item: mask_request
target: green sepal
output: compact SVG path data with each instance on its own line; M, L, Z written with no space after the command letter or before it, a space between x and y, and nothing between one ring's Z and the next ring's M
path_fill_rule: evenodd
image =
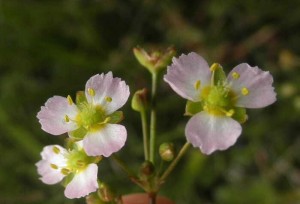
M76 149L77 146L75 142L77 141L73 139L74 138L69 137L65 139L65 144L64 145L67 150L71 150Z
M102 201L99 197L98 193L96 192L92 193L91 193L87 196L86 197L86 204L107 204L107 202Z
M137 47L133 49L133 52L136 58L141 65L145 67L150 71L154 69L154 64L151 62L150 57L147 52L143 49L139 47Z
M117 111L108 116L110 118L109 123L112 123L113 124L121 122L124 118L124 115L122 111Z
M246 109L245 108L237 107L235 108L234 109L234 113L232 117L234 119L240 123L242 123L246 122L246 121L248 117L246 113Z
M170 63L172 58L174 57L176 53L174 48L173 47L169 47L167 50L163 51L156 50L150 53L146 52L143 48L137 47L133 49L134 54L139 63L146 68L153 74L155 74L159 72L161 70L166 68L169 63Z
M201 101L200 102L196 102L190 101L188 100L186 104L185 113L184 115L188 116L192 116L199 112L203 110L203 105Z
M102 182L101 183L98 179L98 185L99 187L97 191L98 197L99 197L101 201L105 202L105 203L114 201L116 198L115 194L110 188L108 185Z
M214 84L217 85L222 84L222 81L223 83L226 79L226 75L221 65L220 64L216 64L217 67L214 72Z
M61 184L65 187L71 182L75 175L74 173L71 173L66 176L64 178Z
M81 127L73 131L69 132L69 135L72 139L77 140L82 140L87 133L87 130L83 127Z
M160 59L156 64L156 69L162 69L168 66L171 62L173 57L175 56L176 52L174 48L173 47L169 47L165 52L161 53L161 55Z
M78 104L82 103L87 102L86 95L85 97L85 92L83 91L78 91L76 94L76 104Z

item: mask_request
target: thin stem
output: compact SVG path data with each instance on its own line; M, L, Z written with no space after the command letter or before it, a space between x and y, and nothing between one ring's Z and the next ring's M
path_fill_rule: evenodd
M112 157L112 158L118 165L127 175L127 176L131 178L132 177L136 177L134 173L129 168L117 155L113 154Z
M148 126L146 112L147 111L143 110L141 112L142 129L143 133L143 137L144 151L144 156L146 161L149 160L149 149L148 132Z
M117 156L114 153L111 157L126 174L132 182L133 182L139 186L144 189L144 187L140 182L139 180L129 167Z
M160 180L162 182L164 182L169 175L173 170L179 161L186 152L190 146L190 143L186 142L182 148L181 149L177 156L172 162L161 177Z
M149 204L156 204L156 193L150 193L148 194L149 198Z
M154 164L155 153L156 141L156 101L157 83L157 73L152 72L152 98L151 111L150 128L150 161Z

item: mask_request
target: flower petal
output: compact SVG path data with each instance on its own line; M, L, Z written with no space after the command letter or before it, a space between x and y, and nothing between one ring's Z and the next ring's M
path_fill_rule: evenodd
M113 153L118 151L124 146L127 136L127 132L125 127L121 125L117 124L106 124L106 125L102 127L99 131L89 132L85 137L83 140L83 145L84 149L89 156L97 156L102 155L106 157L110 156Z
M86 169L76 174L69 184L67 185L65 190L64 193L66 197L70 199L83 197L87 195L92 192L96 191L98 187L97 177L98 171L98 166L95 164L90 164Z
M65 149L58 145L51 145L44 147L44 148L42 152L41 151L42 160L36 163L36 165L38 169L38 173L41 177L42 182L46 183L47 184L53 184L57 183L61 181L65 175L62 174L60 170L65 166L66 166L66 160L64 156L67 152ZM50 165L54 165L58 168L54 168ZM53 150L55 149L56 151Z
M67 122L65 120L66 115L71 119L76 117L78 110L75 104L70 105L68 102L67 98L59 96L55 96L53 97L48 99L44 106L42 106L40 111L38 112L37 117L38 118L43 130L51 134L56 135L60 135L69 131L74 130L77 128L77 124L71 121Z
M195 147L199 147L201 151L205 154L210 154L217 150L224 150L233 145L241 133L242 129L240 124L236 121L229 117L221 116L217 116L211 115L203 111L193 116L188 122L185 129L185 134L187 138L188 142L189 142Z
M184 98L191 100L195 102L200 101L200 93L203 86L210 84L211 74L208 64L202 57L197 54L192 52L187 55L182 55L178 58L173 58L173 62L172 65L168 66L167 74L164 76L164 80L170 85L175 92Z
M37 166L39 175L41 175L40 179L41 179L43 183L48 184L55 184L59 182L63 179L65 175L62 174L60 170L61 169L54 169L51 167L49 162L45 160L42 160L38 162L37 161L36 166Z
M257 67L252 67L245 63L236 66L229 74L227 79L233 90L237 94L238 98L236 106L240 107L251 108L261 108L270 105L276 101L276 94L272 85L273 79L272 75L268 72L263 71ZM242 94L242 89L245 89L246 93ZM235 74L239 77L234 78L233 76Z
M50 162L55 162L56 165L63 166L66 162L65 155L68 154L67 150L59 145L47 145L49 146L45 146L42 151L41 154L43 160L46 160Z
M123 81L122 82L120 78L113 78L112 72L108 72L110 73L98 75L100 74L95 75L88 80L86 84L86 88L85 91L87 99L89 103L94 103L103 107L104 107L107 112L107 114L110 114L124 105L128 99L129 95L130 94L128 85ZM94 94L96 95L92 96L88 93L90 89L94 90Z

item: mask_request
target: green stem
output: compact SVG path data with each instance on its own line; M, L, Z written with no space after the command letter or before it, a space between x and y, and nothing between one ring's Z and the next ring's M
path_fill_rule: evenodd
M148 126L146 112L145 110L142 110L141 113L142 126L143 136L144 152L145 161L148 161L149 159L149 149L148 132Z
M156 101L157 83L157 73L152 72L152 95L151 108L151 112L150 129L150 161L154 164L155 153L156 141Z
M144 187L140 182L139 180L129 167L117 156L114 153L111 157L126 174L132 182L133 182L142 188L144 188Z
M169 175L173 170L179 161L186 152L190 146L190 143L186 142L182 148L181 149L177 156L172 162L161 177L160 179L160 183L163 183Z

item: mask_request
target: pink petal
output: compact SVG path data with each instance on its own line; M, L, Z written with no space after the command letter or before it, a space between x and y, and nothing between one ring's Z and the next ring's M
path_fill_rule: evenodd
M261 108L270 105L276 101L276 94L272 85L273 79L272 75L268 72L263 71L257 67L252 67L245 63L236 66L229 74L227 79L235 93L237 94L238 98L236 106L248 108ZM242 95L241 90L246 87L249 91L248 95ZM238 79L234 79L231 75L235 72L238 73L240 77Z
M209 85L211 77L211 73L208 65L206 61L202 57L197 54L192 52L187 55L182 55L178 58L173 58L173 62L168 68L167 73L164 77L164 79L171 87L175 92L184 98L191 100L195 102L200 100L200 94L201 90L205 85ZM200 88L196 91L195 85L200 79Z
M106 124L106 125L102 127L99 131L91 132L88 133L83 140L83 145L84 149L89 156L97 156L102 155L106 157L110 156L113 153L118 151L124 146L127 136L127 132L124 126L116 124Z
M113 78L112 72L108 72L110 73L98 75L100 74L95 75L88 80L86 84L86 91L85 89L87 99L89 103L92 103L100 105L106 109L108 115L112 113L124 105L128 99L129 95L130 94L128 85L123 81L122 82L120 78ZM91 96L88 92L89 89L93 89L95 92L95 96ZM107 98L108 97L113 100L110 101L106 100Z
M63 179L65 175L62 174L60 170L61 169L54 169L51 167L49 162L45 160L42 160L38 162L37 161L36 165L38 169L38 172L41 177L39 178L41 179L43 183L48 184L55 184L59 182Z
M49 146L45 146L42 151L41 154L43 160L52 161L58 162L64 164L66 160L65 157L66 154L68 154L67 150L59 145L47 145ZM54 152L53 148L55 148L59 149L59 153Z
M51 134L56 135L60 135L69 131L75 130L77 127L76 123L72 122L73 121L66 122L65 120L66 114L70 119L75 118L78 112L77 106L73 104L71 105L69 104L67 98L59 96L55 96L49 99L48 99L44 106L42 106L40 112L38 112L37 117L38 118L43 130Z
M241 133L242 129L240 124L236 121L229 117L221 116L217 116L211 115L203 111L193 116L188 122L185 129L185 134L187 138L188 142L189 142L195 147L199 147L201 151L205 154L210 154L217 150L224 150L233 145Z
M64 156L67 152L65 149L58 145L50 145L45 147L44 148L42 152L41 151L42 160L37 163L36 164L36 165L38 169L38 174L42 177L40 178L44 183L49 184L53 184L57 183L61 181L65 175L62 174L60 170L65 166L66 166L66 160ZM53 149L55 146L58 150L59 148L59 153L54 153ZM58 169L51 168L51 164L57 165Z
M80 172L76 173L74 177L71 181L66 187L65 191L64 192L65 196L70 199L83 197L87 195L92 192L96 191L98 187L97 177L98 171L98 166L95 164L90 164L86 169Z

